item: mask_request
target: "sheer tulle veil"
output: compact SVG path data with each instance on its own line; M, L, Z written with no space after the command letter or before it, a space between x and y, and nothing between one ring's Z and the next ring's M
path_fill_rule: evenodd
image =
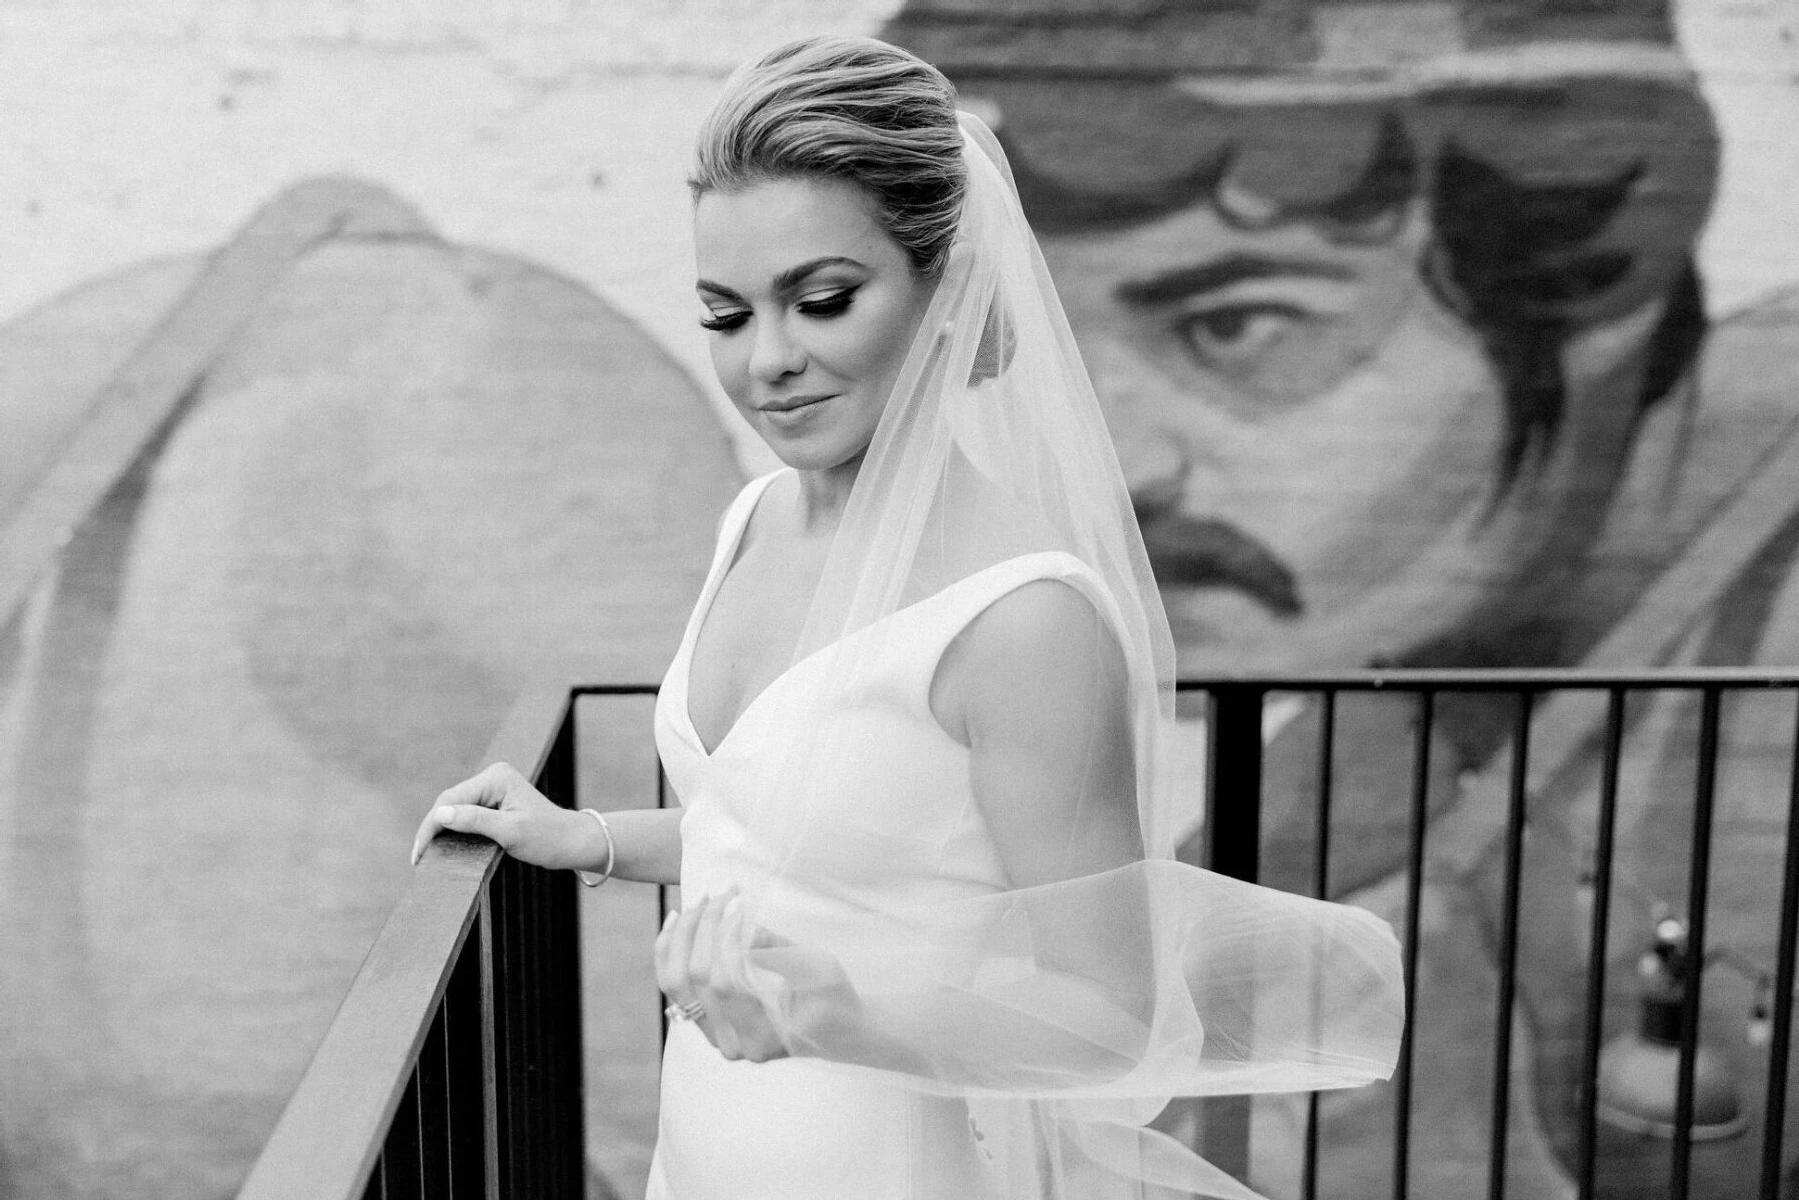
M1084 567L1072 579L1126 662L1125 682L1093 662L1093 703L1126 705L1132 722L1136 796L1083 796L1082 804L1134 803L1143 843L1141 861L1099 874L924 906L869 895L854 918L813 918L747 892L748 909L774 935L752 955L749 973L794 1053L889 1071L909 1087L966 1098L1003 1193L1017 1198L1143 1196L1145 1187L1229 1198L1256 1194L1146 1124L1173 1096L1344 1088L1388 1076L1396 1056L1404 1012L1399 961L1392 930L1364 911L1249 886L1175 861L1175 838L1194 816L1178 809L1162 746L1173 718L1174 657L1168 627L1104 420L994 135L977 117L962 115L968 180L957 239L855 483L808 615L795 661L822 655L828 668L805 733L775 756L759 837L780 874L803 877L814 840L866 836L836 816L780 801L803 790L782 786L855 747L830 731L833 697L898 648L887 618L965 577L1024 554L1069 554ZM821 998L847 981L861 1001L860 1020L839 1020Z

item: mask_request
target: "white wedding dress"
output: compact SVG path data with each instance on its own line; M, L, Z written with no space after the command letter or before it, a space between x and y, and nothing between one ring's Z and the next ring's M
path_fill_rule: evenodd
M816 796L791 795L792 782L777 769L800 714L813 712L800 695L819 685L826 654L799 660L755 698L709 754L689 720L687 682L695 639L756 502L776 473L749 484L726 513L711 570L660 691L655 717L656 741L669 779L683 806L681 891L689 898L718 893L734 883L754 897L757 922L801 944L832 923L1002 892L1005 878L969 784L968 750L941 729L928 706L932 677L945 648L971 620L1000 597L1031 581L1055 578L1079 589L1104 611L1098 578L1072 554L1046 551L1003 560L885 618L877 656L826 718L828 728L803 731L818 767L802 781ZM659 1136L647 1194L650 1200L979 1200L1004 1194L967 1101L914 1090L883 1071L796 1057L761 1064L725 1060L692 1022L672 1025L662 1067ZM844 815L778 862L759 829L780 824L782 805Z
M740 976L792 1056L765 1064L726 1061L691 1022L674 1025L664 1056L659 1140L648 1193L652 1200L1131 1200L1172 1193L1258 1200L1257 1193L1147 1124L1171 1098L1356 1086L1391 1073L1403 1028L1403 971L1393 931L1368 912L1244 884L1175 860L1176 833L1192 823L1165 753L1175 694L1173 644L1108 430L992 131L962 115L968 182L955 241L857 473L789 663L709 752L689 721L687 684L694 641L769 477L751 483L727 513L710 574L657 701L657 746L681 803L684 899L740 888L745 920L769 934L747 948ZM1093 608L1094 628L1019 649L1048 692L1021 698L1063 735L1023 783L1062 832L1068 877L1011 888L970 781L975 756L939 727L928 702L933 675L949 643L998 598L1041 579L1073 587ZM1128 802L1134 808L1141 858L1082 874L1072 839ZM1107 757L1120 739L1091 718L1129 718L1130 783ZM843 1021L845 988L854 989L857 1019Z

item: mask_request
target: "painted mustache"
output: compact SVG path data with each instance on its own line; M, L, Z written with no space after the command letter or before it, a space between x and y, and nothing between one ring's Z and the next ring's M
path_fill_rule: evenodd
M1305 612L1293 572L1261 543L1224 521L1176 515L1144 517L1141 532L1158 582L1163 586L1228 587L1245 593L1279 616L1297 618Z

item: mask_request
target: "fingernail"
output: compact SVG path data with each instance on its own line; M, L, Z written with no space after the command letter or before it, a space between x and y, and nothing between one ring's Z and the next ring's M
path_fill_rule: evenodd
M440 821L447 824L452 821L455 815L454 809L448 806L444 806L436 809L434 816Z

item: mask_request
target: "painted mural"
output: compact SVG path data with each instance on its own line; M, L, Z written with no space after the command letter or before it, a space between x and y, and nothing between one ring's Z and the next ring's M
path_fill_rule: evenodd
M0 186L14 271L0 283L0 511L13 605L0 639L0 1196L230 1196L405 877L404 846L421 805L469 767L523 683L545 676L655 680L674 642L725 500L767 461L715 392L692 318L682 182L686 140L727 67L754 47L819 28L886 35L940 64L1000 134L1113 430L1188 673L1380 666L1799 664L1799 223L1780 216L1799 174L1799 100L1789 7L1627 0L1496 0L1203 4L1163 0L677 0L664 4L151 3L129 13L96 1L54 0L0 14L0 139L19 166ZM1451 1196L1484 1174L1499 850L1491 814L1511 714L1453 696L1435 724L1424 926L1412 1187ZM1508 1195L1570 1198L1572 1088L1597 762L1586 746L1594 711L1546 709L1570 751L1533 801ZM593 1196L638 1192L654 1124L647 912L622 892L585 899ZM1617 1021L1656 906L1684 895L1693 707L1677 696L1630 713L1614 934ZM1729 716L1712 936L1767 959L1792 706L1744 704ZM1399 914L1412 708L1374 698L1340 708L1337 896ZM1272 883L1307 888L1317 712L1292 702L1269 723L1264 865ZM1377 1088L1324 1105L1325 1195L1387 1196L1390 1165L1356 1147L1387 1142L1391 1096ZM1258 1103L1253 1182L1275 1198L1295 1195L1300 1106ZM584 777L621 803L642 803L645 740L611 715ZM1609 1196L1643 1196L1666 1151L1613 1133L1602 1147ZM1760 1087L1740 988L1708 985L1708 1029ZM114 464L85 523L36 528L87 456ZM1696 1195L1741 1195L1742 1142L1701 1152ZM138 453L118 459L103 434L123 410L153 414Z
M889 33L943 66L998 127L1119 446L1186 672L1362 666L1629 666L1799 663L1793 554L1799 547L1799 403L1793 392L1799 294L1777 292L1718 320L1695 255L1719 186L1719 129L1664 5L1631 3L1170 4L917 1L898 14ZM1509 731L1509 706L1455 696L1433 729L1434 788L1417 1033L1422 1060L1411 1180L1427 1194L1452 1194L1485 1174L1499 893L1494 753ZM1579 745L1532 801L1521 1038L1509 1174L1522 1195L1569 1196L1579 1023L1598 743ZM1613 977L1627 990L1653 914L1682 907L1693 795L1691 706L1673 700L1632 713ZM1788 766L1776 746L1792 714L1772 704L1734 719L1716 861L1743 868L1713 909L1721 942L1767 961ZM1408 756L1414 704L1354 704L1339 733L1351 856L1334 868L1338 894L1400 917ZM1316 714L1301 707L1273 739L1273 879L1306 888ZM1325 1107L1325 1143L1343 1148L1377 1136L1391 1099L1374 1090ZM1330 1195L1390 1195L1389 1164L1325 1152ZM1601 1175L1619 1195L1645 1194L1666 1153L1618 1142ZM1262 1184L1293 1188L1294 1139L1263 1140ZM1735 995L1712 1014L1719 1033L1743 1050L1746 1005ZM1562 703L1537 720L1598 730L1599 711ZM1720 1158L1700 1186L1723 1196L1752 1187Z

